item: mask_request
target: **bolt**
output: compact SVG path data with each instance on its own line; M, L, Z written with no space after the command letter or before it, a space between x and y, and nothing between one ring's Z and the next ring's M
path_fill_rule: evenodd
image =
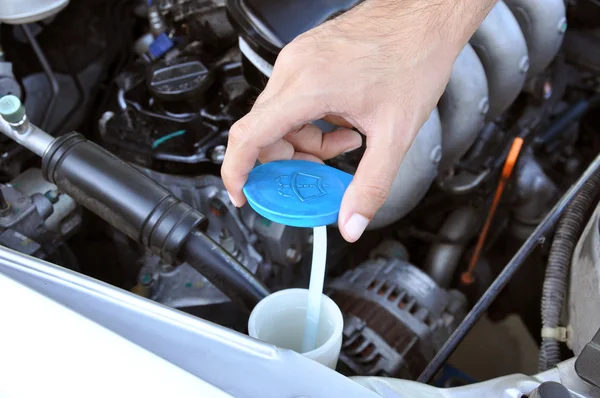
M529 65L529 60L528 56L524 56L521 60L519 66L520 71L523 73L527 73L529 69L530 63Z
M434 147L430 154L430 160L433 162L431 163L437 164L441 161L442 157L442 149L441 145L438 145Z
M226 146L224 145L219 145L215 147L214 147L211 152L211 161L215 164L222 164L223 162L226 150Z
M301 254L295 249L290 247L291 248L288 248L285 254L286 254L286 258L292 263L295 264L299 262L302 258Z

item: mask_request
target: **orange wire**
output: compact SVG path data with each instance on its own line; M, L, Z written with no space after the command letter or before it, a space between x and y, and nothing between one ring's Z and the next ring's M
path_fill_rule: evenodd
M501 176L490 208L484 225L473 254L469 263L468 270L461 275L462 284L469 285L474 281L473 273L480 256L482 250L490 227L502 195L504 189L513 171L523 145L523 139L519 137L514 139L508 155L505 161Z

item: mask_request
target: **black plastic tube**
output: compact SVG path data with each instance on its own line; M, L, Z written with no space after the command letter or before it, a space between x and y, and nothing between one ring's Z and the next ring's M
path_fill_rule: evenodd
M475 324L481 317L514 275L521 267L527 258L540 243L544 241L551 230L564 212L566 207L581 190L586 183L600 170L600 154L588 167L581 177L576 181L542 221L486 291L461 323L421 374L417 380L418 382L429 383L441 368Z
M199 232L192 232L183 246L180 257L203 275L240 307L249 313L258 302L270 294L269 290L246 268L236 260L220 246L206 235Z
M205 217L185 203L181 201L149 177L102 148L78 134L74 133L56 138L45 152L42 162L43 173L46 180L53 183L79 203L137 242L147 247L155 254L161 255L167 262L173 262L190 232L197 229L198 224L205 222Z

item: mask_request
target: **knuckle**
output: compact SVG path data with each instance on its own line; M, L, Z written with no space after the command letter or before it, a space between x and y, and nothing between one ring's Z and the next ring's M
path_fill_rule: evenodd
M371 183L362 185L359 187L359 191L364 200L377 209L381 207L385 202L390 192L390 185L387 181L380 183Z
M276 67L287 69L294 66L300 54L294 41L283 48L277 58L276 63Z
M248 124L244 119L241 119L231 126L229 133L229 142L230 146L239 146L244 144L249 139L251 132L250 126Z

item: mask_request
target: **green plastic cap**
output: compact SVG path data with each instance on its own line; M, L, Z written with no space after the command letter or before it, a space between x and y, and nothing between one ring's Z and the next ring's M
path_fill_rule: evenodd
M19 98L13 95L8 95L0 98L0 116L5 120L10 123L17 123L21 121L25 115L25 109L21 102Z

